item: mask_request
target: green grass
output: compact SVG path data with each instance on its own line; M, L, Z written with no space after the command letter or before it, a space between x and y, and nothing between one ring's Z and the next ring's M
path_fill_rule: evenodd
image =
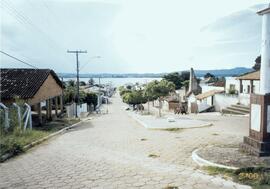
M0 144L0 154L1 156L7 153L11 153L15 155L20 153L24 151L23 148L25 146L35 141L48 135L49 134L48 132L32 130L33 131L28 130L24 132L18 131L20 130L16 130L12 133L11 133L3 135L0 136L1 137Z
M58 131L62 129L75 123L79 122L79 120L77 119L70 120L64 119L58 119L60 120L53 121L41 126L37 127L35 127L31 130L27 130L24 132L16 127L10 132L6 133L2 132L0 136L1 137L0 144L0 156L9 153L16 155L23 152L24 151L23 147L42 138L49 135L50 134Z
M242 184L249 185L253 187L253 189L265 189L270 188L270 168L261 167L255 168L251 167L247 168L242 168L235 170L231 170L223 168L213 167L204 167L203 169L207 171L210 175L221 175L228 178L228 177L233 179L234 181Z

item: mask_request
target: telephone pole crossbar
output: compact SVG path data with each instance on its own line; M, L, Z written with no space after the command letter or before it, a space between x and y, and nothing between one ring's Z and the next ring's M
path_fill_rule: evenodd
M78 117L77 104L80 104L79 89L79 60L78 55L81 53L87 53L87 51L83 51L79 50L73 51L67 50L67 53L74 53L76 54L76 58L77 72L77 87L76 102L76 109L75 107L76 111L76 117Z

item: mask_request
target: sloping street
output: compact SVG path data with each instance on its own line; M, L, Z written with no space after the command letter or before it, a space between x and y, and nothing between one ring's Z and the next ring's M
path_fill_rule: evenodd
M124 109L124 105L118 96L114 96L110 105L108 114L96 116L64 134L56 137L26 152L26 153L0 164L0 188L75 188L164 188L170 186L176 186L183 189L214 189L249 188L218 177L210 176L200 171L191 158L191 152L197 148L208 145L221 143L225 139L233 143L240 142L247 131L246 127L248 119L244 117L229 117L230 123L225 121L226 117L200 118L203 119L210 119L214 123L213 127L182 130L178 132L173 132L157 130L147 130L129 116ZM222 135L212 134L222 131Z

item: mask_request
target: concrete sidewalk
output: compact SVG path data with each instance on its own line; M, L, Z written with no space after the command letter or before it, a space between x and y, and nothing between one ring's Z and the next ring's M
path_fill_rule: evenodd
M185 117L173 116L169 116L157 117L150 115L142 115L138 113L133 112L129 112L128 114L139 123L148 129L174 129L172 128L187 129L193 128L208 127L212 125L212 123L211 122L203 121Z

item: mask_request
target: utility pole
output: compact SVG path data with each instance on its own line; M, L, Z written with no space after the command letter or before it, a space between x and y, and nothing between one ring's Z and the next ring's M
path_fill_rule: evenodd
M79 59L78 57L79 53L87 53L87 51L75 50L77 51L69 51L68 49L67 53L74 53L76 54L76 58L77 72L77 87L76 102L77 100L76 105L76 109L75 107L76 111L76 117L78 117L77 104L80 104L79 99Z

